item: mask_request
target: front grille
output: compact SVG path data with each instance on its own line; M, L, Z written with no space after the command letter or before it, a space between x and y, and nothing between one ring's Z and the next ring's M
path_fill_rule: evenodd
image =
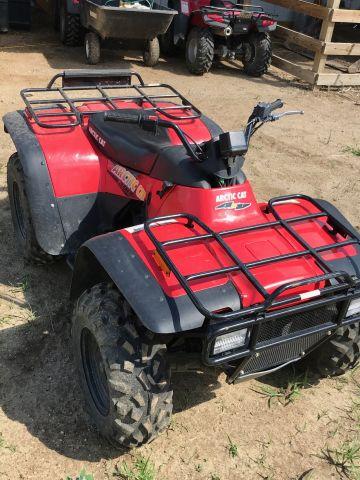
M243 368L245 374L247 374L276 367L289 361L299 358L303 352L309 349L326 336L326 332L321 332L315 334L272 347L258 353L258 356L253 356Z
M263 323L260 326L257 341L258 344L270 340L288 335L327 323L336 323L339 313L338 308L336 304L331 304L324 307L320 307L316 309L295 314L290 317L286 317L280 318Z

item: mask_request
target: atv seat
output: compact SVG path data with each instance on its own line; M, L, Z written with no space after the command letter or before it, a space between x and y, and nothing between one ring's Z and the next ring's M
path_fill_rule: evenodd
M107 121L104 120L104 112L100 112L90 116L88 127L89 136L94 140L100 150L113 161L138 172L146 174L158 179L189 186L202 186L206 188L203 182L205 177L203 169L187 155L185 148L181 145L172 144L166 128L159 127L156 135L152 132L145 131L137 125ZM206 125L212 137L218 136L223 131L213 122L202 115L202 120ZM124 109L124 113L134 113L134 110Z

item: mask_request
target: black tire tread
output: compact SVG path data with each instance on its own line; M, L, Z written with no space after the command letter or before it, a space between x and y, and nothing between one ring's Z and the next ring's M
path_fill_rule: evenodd
M153 67L154 66L158 63L160 55L160 45L159 41L157 37L153 39L148 41L146 45L145 49L143 53L143 60L145 65L149 67Z
M335 376L344 374L347 371L355 367L359 361L360 357L360 323L339 327L335 335L328 340L311 354L311 361L322 376Z
M268 33L264 32L257 32L249 35L249 43L253 43L255 50L255 54L253 59L251 62L247 62L243 61L244 67L244 72L248 75L256 77L259 77L267 73L269 66L271 65L272 49L271 39Z
M142 332L140 327L135 326L136 316L115 287L111 284L99 284L81 295L76 304L73 317L73 337L75 344L78 340L77 323L79 317L86 318L87 328L91 328L98 342L105 366L112 406L108 417L93 416L99 430L114 446L132 448L150 441L168 426L172 411L172 390L170 386L170 372L165 358L166 345L157 344L150 332ZM90 395L85 395L91 413L94 414L94 405L89 401ZM74 344L75 351L79 351L79 346Z
M9 198L13 223L16 236L23 255L26 262L34 264L41 265L52 263L62 257L59 256L50 255L41 248L36 238L34 227L32 221L31 214L27 198L23 168L18 153L16 152L10 156L7 168L7 181ZM26 240L22 237L18 228L17 225L14 203L12 196L12 183L16 181L21 192L22 202L22 208L26 224Z
M186 46L186 62L188 70L192 73L196 75L202 75L208 72L213 64L214 56L214 39L212 33L209 29L205 28L193 27L188 36ZM198 48L196 60L193 64L188 57L188 45L195 36L198 41Z
M82 31L82 27L80 17L80 15L72 14L67 12L65 5L61 11L61 15L65 15L65 28L62 34L62 41L64 45L69 46L77 46L81 44Z
M85 38L85 47L84 45L86 62L91 65L94 65L100 62L101 50L100 40L98 36L95 32L87 32ZM89 48L88 52L87 56L86 49L86 45L87 43Z

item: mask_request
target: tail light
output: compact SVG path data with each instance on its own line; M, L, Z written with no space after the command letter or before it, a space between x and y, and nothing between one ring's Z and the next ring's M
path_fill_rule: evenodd
M275 24L275 20L265 19L261 21L262 28L263 27L268 27Z

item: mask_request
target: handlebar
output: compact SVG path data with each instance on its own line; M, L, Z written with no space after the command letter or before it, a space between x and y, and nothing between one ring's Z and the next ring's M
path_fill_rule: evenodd
M139 124L142 117L141 115L137 114L120 113L120 111L106 111L104 114L104 120L107 121L111 121L121 123Z
M284 102L280 99L278 99L273 102L269 103L262 102L257 104L254 109L248 120L246 129L245 134L248 144L253 133L262 125L267 122L279 120L281 118L288 115L303 114L303 111L290 111L284 112L277 114L273 114L274 111L284 106ZM261 124L257 126L257 124Z
M276 109L282 108L284 105L283 101L280 99L278 99L273 102L269 104L270 110L272 111Z
M184 146L189 156L194 160L199 162L201 159L193 148L192 146L181 129L178 125L170 121L162 119L155 115L151 115L142 113L131 113L121 112L121 110L115 111L105 111L103 120L129 124L136 124L141 128L156 134L158 126L174 130Z

